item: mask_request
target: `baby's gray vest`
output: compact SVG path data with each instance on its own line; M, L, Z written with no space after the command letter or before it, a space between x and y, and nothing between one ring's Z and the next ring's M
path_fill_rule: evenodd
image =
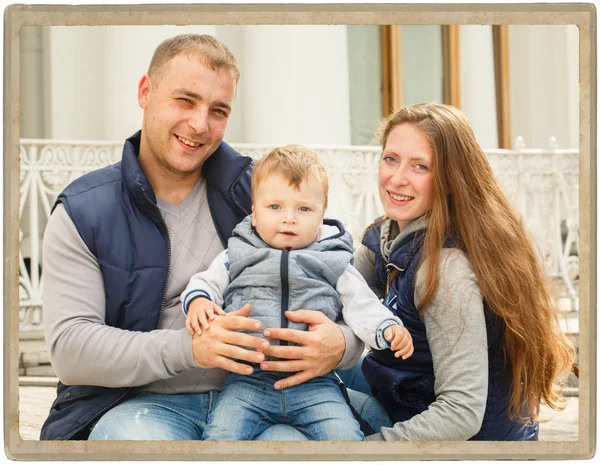
M224 294L224 308L226 312L237 310L247 303L252 304L252 312L250 316L261 321L263 328L271 328L287 327L304 331L307 325L288 321L283 312L287 310L293 311L298 309L319 310L334 322L341 317L342 303L335 288L337 281L353 258L352 238L339 221L325 219L324 224L338 226L340 233L313 243L303 249L293 250L280 250L272 248L261 239L251 224L251 216L247 216L235 229L228 243L229 272L231 281ZM254 334L261 337L261 333Z

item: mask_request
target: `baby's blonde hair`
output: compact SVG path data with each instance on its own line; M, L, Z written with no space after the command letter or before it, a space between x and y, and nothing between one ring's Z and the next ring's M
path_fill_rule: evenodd
M328 195L328 179L326 169L324 165L315 152L301 145L295 144L276 148L259 160L256 164L253 170L251 184L252 199L254 200L256 190L261 181L266 177L276 172L282 175L289 180L290 185L298 189L303 180L311 175L322 185L324 193L324 211L327 207Z

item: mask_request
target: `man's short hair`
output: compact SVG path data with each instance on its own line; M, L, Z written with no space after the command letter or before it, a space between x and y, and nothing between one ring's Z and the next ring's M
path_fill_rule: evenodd
M237 84L240 76L240 71L235 58L226 45L221 42L211 35L203 34L181 34L165 40L156 49L151 60L147 73L151 79L160 78L160 75L165 66L176 56L182 54L186 54L190 56L198 57L214 70L223 68L226 69Z
M256 189L260 182L268 176L274 173L280 174L289 180L290 185L298 189L303 180L312 175L323 186L324 194L324 211L327 207L328 193L328 178L325 166L315 152L301 145L295 144L275 148L259 160L256 164L253 170L251 183L252 197L254 199Z

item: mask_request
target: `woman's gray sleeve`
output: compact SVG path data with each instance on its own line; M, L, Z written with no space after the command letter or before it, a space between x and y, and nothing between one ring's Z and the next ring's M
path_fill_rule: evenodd
M437 293L422 312L433 360L436 400L423 412L407 421L397 423L391 428L382 428L380 434L369 436L369 440L381 439L388 440L467 440L478 432L481 427L487 399L488 381L488 355L486 327L483 308L483 299L477 281L466 256L456 249L443 249L440 269L440 281ZM426 268L422 266L418 272L414 303L418 303L422 294Z
M43 239L43 306L44 328L52 365L59 379L67 385L85 384L110 387L137 386L172 377L195 366L192 350L191 335L185 330L157 330L150 332L134 332L107 326L105 322L105 294L102 275L96 258L89 250L79 235L75 226L62 205L58 205L49 220Z

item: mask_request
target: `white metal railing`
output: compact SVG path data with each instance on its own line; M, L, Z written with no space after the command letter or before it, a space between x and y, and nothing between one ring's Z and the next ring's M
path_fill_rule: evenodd
M555 279L568 310L578 310L579 198L579 151L570 149L558 149L555 139L550 139L550 149L526 149L521 138L517 138L516 150L485 150L486 154L508 197L521 212L530 231L537 242L548 274ZM20 151L21 162L20 181L20 240L19 269L20 331L34 331L42 329L41 296L43 281L41 257L41 238L55 198L70 181L89 171L118 161L121 155L123 141L112 142L21 139ZM367 146L321 146L309 145L322 159L328 170L330 185L328 216L340 219L358 242L365 227L375 218L383 213L376 181L380 148ZM250 144L231 144L241 153L256 159L268 152L273 146Z

